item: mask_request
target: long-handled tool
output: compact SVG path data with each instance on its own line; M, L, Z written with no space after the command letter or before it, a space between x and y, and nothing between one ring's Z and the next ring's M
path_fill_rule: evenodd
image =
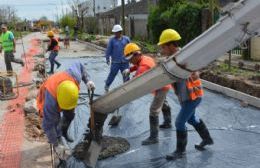
M51 160L52 168L55 168L55 160L54 155L53 146L54 145L50 144L51 158Z
M90 132L92 136L91 137L92 139L87 152L84 158L84 162L87 166L91 168L95 168L98 157L100 152L102 148L100 140L99 142L98 142L96 134L95 121L95 114L92 108L93 99L94 95L94 90L88 90L89 99L90 111Z
M28 69L27 62L27 60L25 50L23 39L23 37L21 32L20 30L21 41L23 50L23 54L25 62L26 69Z

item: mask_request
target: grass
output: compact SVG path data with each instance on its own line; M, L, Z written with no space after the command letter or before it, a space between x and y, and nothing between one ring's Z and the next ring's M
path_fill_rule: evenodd
M214 68L213 70L214 72L220 74L224 74L222 73L236 76L241 76L247 78L249 78L253 76L260 76L260 72L258 72L247 70L241 69L233 66L232 65L230 69L229 70L228 64L222 63L221 64Z

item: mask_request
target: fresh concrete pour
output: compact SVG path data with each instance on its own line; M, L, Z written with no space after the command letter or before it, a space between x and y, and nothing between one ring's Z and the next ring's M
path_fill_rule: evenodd
M120 108L119 112L122 117L122 119L118 126L112 128L108 126L109 116L104 125L104 135L112 137L121 137L126 139L130 144L130 149L123 153L109 158L98 161L97 167L102 168L111 167L116 168L127 167L125 168L138 167L159 167L167 168L174 167L200 167L204 168L219 167L227 168L232 167L236 167L241 168L246 167L257 168L260 163L260 137L259 124L260 116L259 109L248 107L245 108L241 106L239 101L217 94L205 90L205 95L201 104L196 113L206 122L216 143L203 152L198 151L194 149L194 144L200 142L200 138L188 124L189 134L188 136L187 157L174 162L169 162L164 159L165 155L171 152L175 149L175 129L165 130L160 130L159 137L160 141L158 145L142 146L141 141L147 137L149 133L149 122L148 120L150 103L152 99L152 94L147 95L132 102ZM95 83L97 88L95 93L99 94L103 94L104 81L108 73L109 67L105 65L105 61L103 57L87 57L76 59L59 59L63 63L62 68L64 69L69 66L72 62L77 61L84 63L92 79ZM70 137L74 139L73 143L67 145L73 150L82 140L87 127L89 115L89 108L87 102L78 106L76 110L76 116L69 129L68 133ZM174 120L180 108L177 98L171 90L167 97L172 109L172 119ZM67 167L85 168L84 164L75 158L71 157L66 161ZM123 82L119 73L112 87L118 86ZM81 92L86 93L86 88L83 83L81 86ZM87 96L85 99L88 100Z

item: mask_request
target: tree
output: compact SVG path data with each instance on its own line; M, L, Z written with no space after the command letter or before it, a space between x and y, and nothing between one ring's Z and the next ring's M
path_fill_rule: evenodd
M70 26L68 27L73 28L76 24L76 18L75 18L72 16L68 14L63 16L62 16L60 20L60 25L63 27Z
M0 23L7 23L9 28L11 28L11 29L15 28L15 24L20 20L16 13L16 12L15 8L8 6L2 5L4 6L0 6Z
M42 16L42 18L41 16L39 20L47 21L49 19L45 16Z
M81 32L83 30L84 26L84 17L86 16L90 9L90 2L80 2L80 0L68 0L68 2L70 5L71 9L73 13L77 19L76 18L76 23L80 28Z

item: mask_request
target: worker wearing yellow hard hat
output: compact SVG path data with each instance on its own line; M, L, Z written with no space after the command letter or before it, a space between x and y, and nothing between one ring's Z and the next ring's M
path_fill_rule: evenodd
M57 70L61 65L56 59L57 55L58 57L59 48L60 50L59 43L59 39L54 36L54 32L52 31L48 31L47 34L47 38L48 36L50 40L49 43L47 50L46 50L47 52L50 51L49 58L50 63L51 67L49 72L47 73L52 74L54 73L54 67L55 63L57 66Z
M78 103L79 92L80 86L82 80L86 85L89 90L94 90L96 85L90 80L85 68L83 64L79 63L74 63L65 71L56 73L49 77L43 84L40 88L37 98L37 106L39 110L39 114L42 119L42 125L43 129L47 136L49 143L53 145L57 153L61 149L65 148L61 145L60 141L61 135L69 142L73 141L67 136L67 130L70 124L74 117L74 110Z
M159 127L162 128L171 128L171 110L166 100L166 98L167 94L171 87L171 85L167 85L155 91L154 98L150 107L150 113L149 117L150 125L150 136L143 141L142 140L142 145L148 145L158 143L159 121L159 114L162 110L164 118L164 123ZM124 54L127 60L133 65L130 69L123 72L125 75L130 73L136 71L134 77L136 77L144 73L150 69L156 66L156 63L154 59L148 56L143 55L140 48L137 44L133 43L128 43L130 44L127 44L124 50Z
M187 143L187 131L186 124L187 122L194 127L202 139L201 143L194 147L199 150L204 150L205 145L211 145L214 143L205 124L195 113L195 111L202 99L203 93L201 81L199 78L198 72L193 72L188 79L179 80L172 84L175 92L178 97L181 107L181 109L176 118L175 124L176 130L176 150L172 153L166 156L166 160L174 160L184 157ZM161 34L158 44L161 48L162 54L167 56L171 56L175 54L179 49L178 42L181 38L178 32L172 29L165 29ZM186 67L178 64L176 64L182 68Z

